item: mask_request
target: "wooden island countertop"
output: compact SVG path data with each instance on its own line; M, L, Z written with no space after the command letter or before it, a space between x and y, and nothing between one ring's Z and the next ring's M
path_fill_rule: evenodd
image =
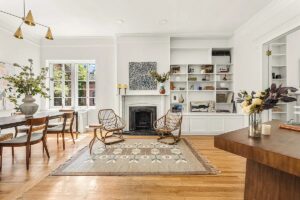
M274 121L267 123L272 125L270 136L262 136L260 139L248 137L248 128L238 130L215 136L214 141L215 147L232 153L247 158L245 189L245 199L251 199L276 200L287 199L291 200L295 199L300 200L300 132L297 132L278 128L281 122L273 120Z

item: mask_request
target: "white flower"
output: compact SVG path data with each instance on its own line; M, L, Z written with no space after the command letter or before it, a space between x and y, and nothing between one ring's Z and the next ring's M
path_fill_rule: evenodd
M262 100L260 98L256 98L252 100L252 105L256 105L260 106L262 104Z

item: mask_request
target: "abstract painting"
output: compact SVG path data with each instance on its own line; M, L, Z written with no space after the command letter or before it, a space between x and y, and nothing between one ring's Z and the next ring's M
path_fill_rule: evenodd
M150 76L149 72L152 71L156 71L157 69L157 62L129 62L129 89L132 90L156 90L157 88L157 82Z

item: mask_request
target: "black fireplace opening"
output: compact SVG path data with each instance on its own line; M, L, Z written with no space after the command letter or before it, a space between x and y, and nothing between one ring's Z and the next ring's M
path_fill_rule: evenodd
M129 130L132 131L152 131L153 129L153 123L157 118L157 107L155 106L136 106L132 107L129 107Z

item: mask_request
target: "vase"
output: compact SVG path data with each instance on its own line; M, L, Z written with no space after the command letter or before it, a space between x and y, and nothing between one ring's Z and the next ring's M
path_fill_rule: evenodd
M164 83L160 83L160 87L159 92L161 94L165 94L166 90L165 89Z
M178 100L179 103L184 103L184 99L182 93Z
M254 138L259 138L261 137L262 127L262 117L261 113L255 113L257 112L250 114L249 117L249 125L248 136Z
M35 113L36 113L39 107L39 105L35 103L34 104L35 100L32 96L33 95L25 95L25 98L21 101L25 102L19 106L21 107L19 107L21 112L26 116L31 116Z

